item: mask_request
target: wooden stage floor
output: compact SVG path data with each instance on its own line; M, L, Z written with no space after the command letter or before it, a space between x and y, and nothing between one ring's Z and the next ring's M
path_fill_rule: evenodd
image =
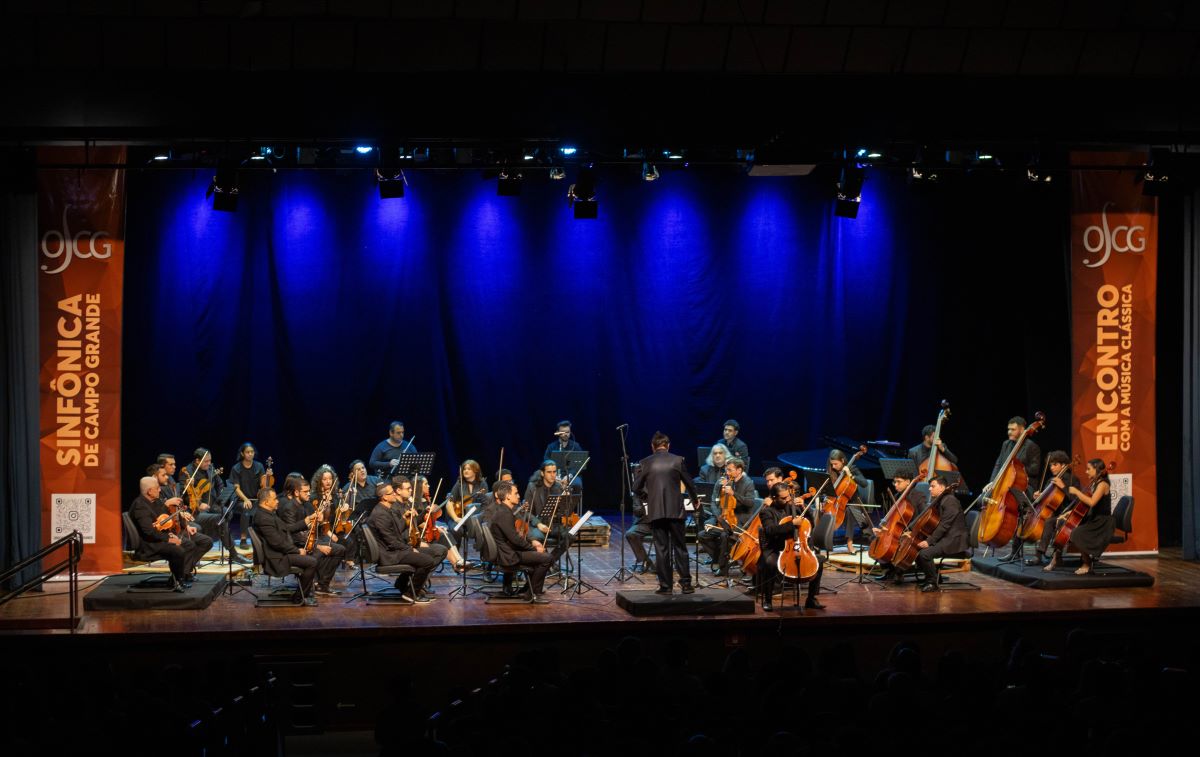
M1147 588L1042 591L976 573L953 576L980 585L981 591L947 591L922 595L912 583L898 587L851 583L841 587L837 594L822 595L825 611L798 611L789 601L774 613L715 617L633 617L615 603L615 591L652 591L657 585L652 575L636 581L605 583L620 565L619 529L614 527L609 546L583 548L584 577L609 594L592 591L568 600L555 588L547 589L550 605L486 604L482 594L452 601L447 596L460 582L452 572L435 573L436 600L424 606L369 605L364 601L343 601L361 587L356 573L340 571L334 585L348 592L342 597L321 597L318 607L255 608L251 595L220 596L207 609L195 611L102 611L85 613L76 635L101 636L120 634L125 642L150 635L159 640L181 634L279 636L302 630L311 634L436 637L504 634L562 634L565 630L601 635L652 628L687 634L704 627L719 634L782 627L831 632L844 628L919 632L952 623L960 631L1009 623L1073 623L1106 619L1128 623L1189 621L1200 616L1200 564L1183 561L1176 549L1154 558L1121 559L1120 564L1154 575L1155 585ZM65 583L52 583L44 594L30 594L0 607L0 623L66 615ZM4 634L60 635L66 630L0 630ZM826 570L826 587L850 578L852 574ZM702 580L714 580L708 567L702 565ZM253 589L265 594L262 577ZM374 588L387 586L381 581L371 581Z

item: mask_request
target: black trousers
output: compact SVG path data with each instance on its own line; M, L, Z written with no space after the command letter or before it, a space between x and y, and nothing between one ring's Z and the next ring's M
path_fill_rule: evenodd
M237 522L238 526L237 531L241 540L249 540L248 530L253 524L253 517L257 507L246 509L239 498L230 511L229 522L232 531L232 524Z
M652 535L652 530L649 524L641 521L639 521L625 534L625 538L633 552L636 563L643 563L648 559L648 555L644 543L645 538Z
M311 555L289 554L285 556L290 567L298 567L302 571L299 576L300 584L302 592L305 596L310 596L312 592L312 586L317 573L318 559Z
M758 583L757 588L764 601L774 595L776 582L780 576L777 561L779 556L778 552L770 553L764 550L761 555L758 565ZM824 559L818 556L818 570L814 576L808 580L807 599L813 599L819 594L823 573Z
M231 535L228 521L221 523L221 515L223 510L219 509L215 512L211 509L207 511L198 511L195 516L195 523L199 529L215 541L219 540L224 546L226 551L232 554L234 550L234 545Z
M412 577L413 592L419 592L424 586L430 574L441 561L430 549L420 551L411 549L395 556L394 560L383 564L393 564L410 565L414 567L415 571ZM402 591L406 588L405 584L409 581L407 576L401 575L396 578L395 587ZM440 555L444 558L444 552Z
M673 557L675 570L679 573L681 586L686 587L692 585L685 539L684 519L673 519L665 518L652 521L650 525L655 544L656 556L656 570L660 589L671 589L674 584L671 562Z
M717 565L719 569L723 571L728 569L730 550L732 546L732 540L730 531L723 527L715 529L703 527L698 537L700 548L712 558L712 562Z
M916 562L924 575L927 582L936 584L938 581L938 572L934 561L936 558L956 555L960 553L949 551L943 543L938 543L921 550L916 557Z
M338 568L346 555L346 548L342 543L325 541L321 545L330 547L330 554L326 555L316 548L312 556L316 558L316 572L319 586L328 588Z
M193 571L196 564L212 544L212 540L200 533L188 538L182 538L182 543L178 545L162 542L144 545L142 552L151 560L165 559L168 563L171 574L177 581L182 579Z
M518 561L517 565L508 567L520 568L529 572L529 588L535 595L543 592L545 578L552 564L556 562L562 551L561 547L550 551L539 552L535 550L525 550L517 553ZM511 573L506 573L504 577L504 589L510 589L512 578Z

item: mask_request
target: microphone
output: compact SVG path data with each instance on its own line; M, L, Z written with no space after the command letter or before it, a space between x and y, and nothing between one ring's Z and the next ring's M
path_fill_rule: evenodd
M615 429L619 431L628 428L629 424L625 423L620 425Z

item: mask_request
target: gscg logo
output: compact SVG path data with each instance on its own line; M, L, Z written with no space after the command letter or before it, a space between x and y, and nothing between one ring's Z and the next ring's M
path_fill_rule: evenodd
M67 221L67 209L64 207L62 231L52 230L45 233L41 240L40 247L41 253L47 258L52 259L63 258L60 266L52 270L44 263L39 269L48 274L57 274L67 269L74 259L106 259L111 256L113 244L107 232L96 232L82 230L72 235Z
M1090 268L1100 267L1108 261L1112 253L1142 253L1146 248L1145 227L1140 225L1119 225L1109 229L1106 213L1107 208L1115 203L1109 200L1102 208L1101 226L1088 226L1082 234L1082 243L1085 250L1092 254L1103 251L1103 257L1094 262L1084 258L1083 264Z

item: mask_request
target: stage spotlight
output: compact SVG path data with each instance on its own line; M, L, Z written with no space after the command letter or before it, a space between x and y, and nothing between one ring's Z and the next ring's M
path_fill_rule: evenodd
M497 195L502 196L511 197L520 195L523 183L523 175L519 172L510 172L506 169L502 169L498 175L497 188Z
M567 198L572 207L575 219L594 219L598 217L598 203L596 199L595 188L596 181L593 165L581 167L575 183L568 187Z
M213 197L213 210L224 212L236 212L238 203L238 174L236 164L228 160L221 160L218 164L215 175L206 192L206 197Z
M356 146L355 151L360 155L365 155L371 153L374 147L370 146L360 145L361 146Z
M865 180L865 173L863 168L857 165L847 165L842 168L841 175L837 184L837 193L835 207L835 216L853 219L857 217L861 199L862 186Z
M561 154L565 156L572 156L576 154L577 148L570 146L565 146L560 148Z
M566 178L566 173L564 169L560 167L551 167L549 170L549 179L557 181L562 180Z
M153 156L152 160L157 161L166 161L170 159L170 155L165 153L160 153Z
M380 200L402 198L405 196L406 178L402 170L392 173L383 171L377 168L376 175Z
M660 175L657 169L653 164L644 162L642 165L642 177L644 181L651 182L659 179Z

